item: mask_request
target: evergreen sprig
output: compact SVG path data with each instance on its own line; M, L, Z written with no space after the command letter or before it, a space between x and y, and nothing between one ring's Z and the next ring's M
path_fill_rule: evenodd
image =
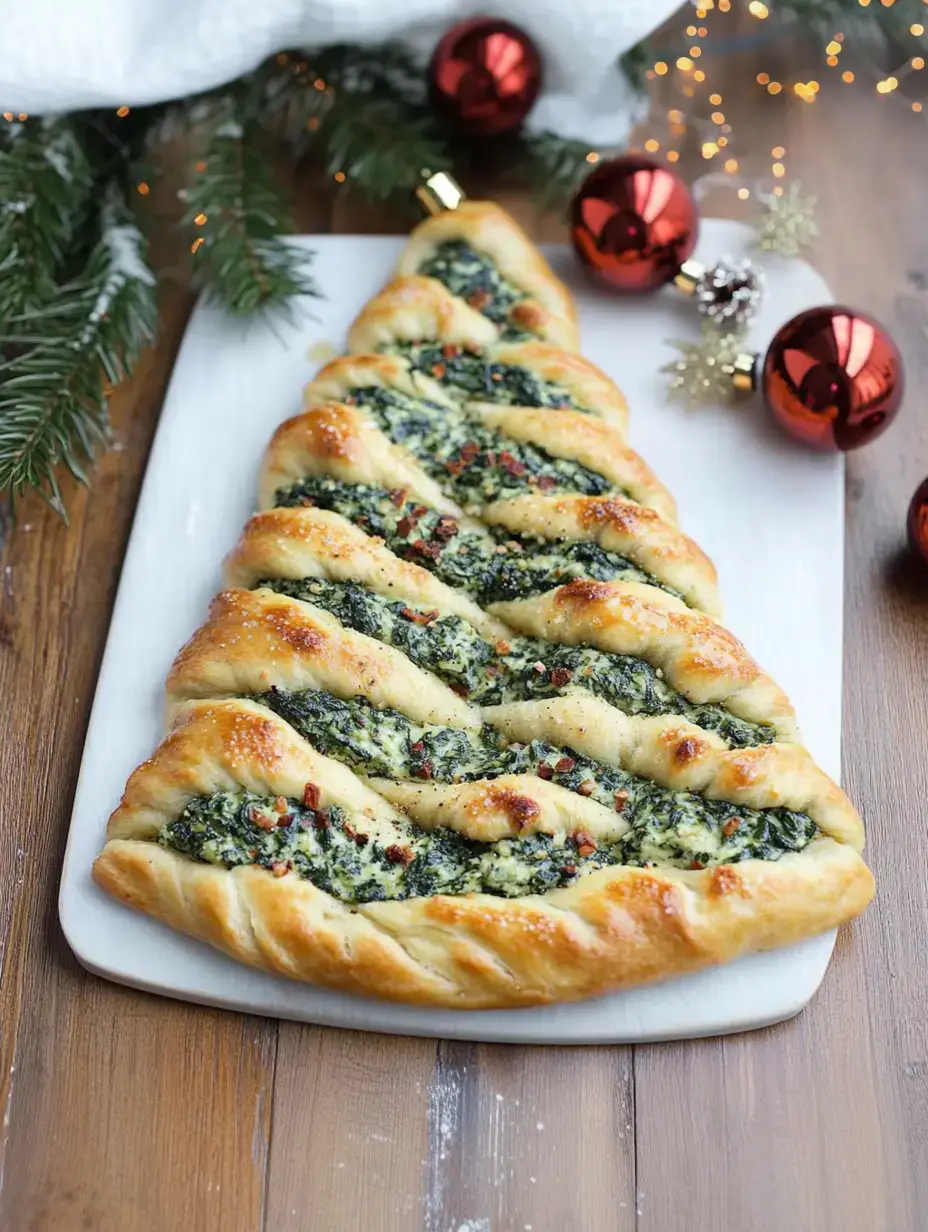
M192 243L194 282L238 316L288 307L296 297L321 294L307 270L313 254L287 242L283 236L293 231L292 219L274 181L266 154L268 139L246 96L235 91L206 107L204 150L193 166L191 182L186 194L187 207L183 222L195 236Z
M36 488L57 512L66 517L56 470L62 463L79 481L87 483L85 467L108 436L107 394L131 369L141 350L154 336L157 320L153 275L144 262L144 241L116 189L112 187L99 214L99 238L79 276L56 288L54 297L6 322L6 345L13 355L0 365L0 491L7 493L11 504L28 488Z

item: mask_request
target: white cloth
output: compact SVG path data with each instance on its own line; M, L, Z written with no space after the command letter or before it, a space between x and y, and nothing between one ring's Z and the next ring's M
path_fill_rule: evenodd
M535 40L544 62L543 91L529 124L600 145L620 144L636 117L634 95L616 65L617 59L680 6L680 0L501 0L490 6L480 0L265 0L0 0L0 111L43 113L90 107L140 105L189 95L237 78L279 50L344 42L375 43L398 38L427 56L443 33L458 21L490 11L517 24Z

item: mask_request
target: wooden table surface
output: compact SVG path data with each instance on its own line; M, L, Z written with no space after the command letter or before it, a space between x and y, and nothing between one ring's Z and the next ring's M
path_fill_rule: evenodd
M728 111L738 104L737 153L767 167L772 145L785 145L787 170L818 196L823 235L812 258L840 297L885 320L906 355L910 390L902 419L882 440L847 460L844 783L866 819L879 897L860 922L843 931L822 989L799 1018L774 1028L729 1038L641 1047L542 1048L461 1044L341 1032L198 1008L123 989L84 973L65 946L56 917L58 880L84 735L120 567L148 449L191 300L183 288L164 289L160 341L112 407L118 447L99 464L89 493L66 484L72 522L68 529L37 500L27 500L0 559L0 774L2 810L0 837L0 1228L15 1232L80 1229L119 1232L243 1232L311 1229L315 1232L625 1232L636 1227L693 1232L894 1232L928 1228L928 998L926 994L928 579L903 554L906 503L928 468L922 381L928 374L928 146L924 121L832 76L811 107L787 93L773 100L753 81L759 67L790 81L790 48L770 51L762 65L741 54L712 70ZM398 230L396 218L330 201L309 181L301 186L305 230ZM525 221L532 217L526 200L506 198ZM790 593L771 602L814 602L814 597ZM557 237L551 221L535 233Z

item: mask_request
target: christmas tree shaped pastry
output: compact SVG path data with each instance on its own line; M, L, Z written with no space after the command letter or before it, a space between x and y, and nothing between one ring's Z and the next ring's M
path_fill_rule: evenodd
M264 457L257 512L226 563L226 587L175 662L167 683L170 730L153 757L132 774L95 866L95 879L119 898L253 966L347 991L438 1006L478 1008L574 999L686 972L832 928L863 910L873 891L858 814L803 746L788 699L721 623L715 568L679 527L673 497L626 443L626 402L609 378L577 354L576 318L569 295L515 223L495 205L469 202L416 228L391 283L359 313L343 356L324 367L306 389L304 412L277 429Z

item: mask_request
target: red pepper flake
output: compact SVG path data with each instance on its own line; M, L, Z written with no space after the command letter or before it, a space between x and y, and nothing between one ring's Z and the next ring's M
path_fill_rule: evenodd
M541 762L537 769L537 776L544 780L549 780L553 778L554 770L548 763Z
M467 441L461 446L460 455L467 463L473 461L478 455L480 451L476 442L472 441Z
M413 541L410 545L414 552L433 560L437 560L441 554L442 548L440 543L434 542L428 542L420 538Z
M557 480L553 475L543 474L536 477L536 486L541 490L548 490L553 488L557 485Z
M399 845L394 844L386 848L385 853L388 860L393 863L402 864L405 869L414 859L414 855L410 850Z
M246 811L246 816L250 822L265 831L270 831L275 828L276 822L267 817L257 806L251 805Z
M411 531L415 524L408 516L404 516L397 524L397 534L403 537L407 536Z
M619 789L614 792L615 810L620 813L624 811L625 806L629 797L629 792L625 789Z
M318 786L311 782L307 782L304 787L303 802L306 807L314 810L318 808L321 798L321 790Z
M506 450L502 450L499 455L499 460L500 466L510 474L514 476L522 476L527 470L527 465L514 457L512 453Z
M351 822L346 820L343 824L343 828L344 832L348 838L353 840L357 837L357 832Z
M729 836L739 829L742 823L742 819L739 817L733 817L723 824L722 831L724 835Z
M433 531L433 537L440 542L445 543L457 535L459 530L459 526L456 520L448 515L444 515L440 517Z
M574 769L576 764L575 760L566 756L559 759L555 766L556 773L566 773Z
M421 764L414 772L417 777L424 779L431 779L433 775L433 763L429 760L425 760Z
M595 840L589 833L584 830L579 830L574 833L574 839L577 845L578 854L582 857L593 854L597 849L597 845Z
M585 780L580 783L577 789L578 794L585 796L591 796L595 790L596 785L594 780Z
M343 824L344 832L348 838L355 842L358 847L363 847L367 845L369 841L369 836L363 833L359 833L351 823L347 821Z
M271 862L270 869L275 878L282 878L292 867L290 860L285 861L278 860Z
M467 301L469 305L477 311L481 311L491 303L493 298L492 294L488 291L484 289L477 289L469 296Z
M410 746L410 751L417 754L423 751L425 746L423 741L418 741Z
M294 819L294 815L288 812L278 816L277 824L278 828L289 826Z
M405 618L419 625L428 625L438 618L439 614L438 608L427 612L420 612L408 607L403 607L400 614Z
M558 688L566 686L572 680L572 670L562 667L551 669L550 674L551 683Z
M421 504L413 507L409 515L417 522L422 516L428 512L427 506Z
M689 868L695 870L701 870L706 866L700 861L695 859L690 862Z
M287 799L283 796L279 796L275 798L274 805L274 810L279 814L287 812Z
M461 354L461 347L451 343L445 343L441 348L443 356L447 359L453 359L457 357Z
M446 373L446 364L439 362L432 365L432 375L438 379L442 379Z
M391 502L396 508L401 508L406 498L406 489L403 488L389 489L389 495Z

